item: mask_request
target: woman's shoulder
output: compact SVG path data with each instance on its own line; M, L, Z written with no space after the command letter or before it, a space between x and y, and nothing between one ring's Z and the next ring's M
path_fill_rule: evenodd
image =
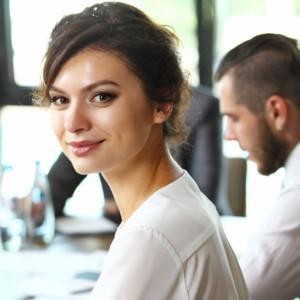
M186 171L180 178L156 192L142 205L122 227L123 232L147 235L152 239L156 239L160 240L162 244L169 244L179 256L183 259L196 251L205 244L208 239L218 231L218 217L213 205L200 191L197 186Z

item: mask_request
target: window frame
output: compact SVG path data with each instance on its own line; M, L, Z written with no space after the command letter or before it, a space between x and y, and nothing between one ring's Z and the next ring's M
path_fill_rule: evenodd
M23 87L16 84L14 79L13 62L13 54L11 38L11 28L10 19L9 0L5 1L0 1L0 67L0 105L27 105L31 104L31 95L32 87Z

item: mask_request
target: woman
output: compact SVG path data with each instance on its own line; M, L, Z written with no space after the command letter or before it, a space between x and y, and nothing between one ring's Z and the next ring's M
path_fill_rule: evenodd
M200 191L188 173L180 168L169 153L168 144L181 141L185 133L182 116L188 98L185 79L179 65L176 49L176 37L170 30L154 23L138 9L122 3L108 2L88 7L81 13L64 17L54 28L46 55L43 73L43 81L38 96L39 101L49 105L54 131L64 151L78 173L83 174L101 172L108 183L121 213L122 221L111 246L101 275L92 294L93 299L181 299L248 299L243 279L237 262L220 226L218 216L214 207Z

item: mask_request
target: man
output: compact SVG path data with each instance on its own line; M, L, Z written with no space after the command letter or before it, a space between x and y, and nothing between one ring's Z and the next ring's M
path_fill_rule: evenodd
M221 173L221 160L222 156L221 137L221 121L219 113L219 101L213 97L210 91L204 87L191 88L192 97L192 101L187 113L187 125L190 130L186 143L176 149L172 149L173 154L178 163L189 172L206 196L217 205L218 190ZM56 215L58 216L63 215L63 210L67 199L72 196L73 192L85 176L76 173L72 165L66 156L62 153L53 164L48 174L48 177ZM109 187L101 175L99 174L102 185L105 201L104 212L104 216L119 224L121 219Z
M228 120L225 135L225 139L238 141L241 148L249 152L249 159L255 161L261 174L268 175L283 166L287 169L280 195L261 226L255 239L251 245L240 258L241 266L251 295L253 300L277 300L292 299L300 295L300 127L300 51L296 40L277 34L262 34L242 43L225 55L216 72L215 77L217 92L220 99L220 111Z

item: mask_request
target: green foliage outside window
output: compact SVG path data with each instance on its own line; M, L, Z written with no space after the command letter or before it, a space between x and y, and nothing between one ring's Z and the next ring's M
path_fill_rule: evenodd
M239 16L244 15L264 15L266 12L265 1L261 0L253 0L249 1L245 0L227 0L228 4L228 14L231 15L235 15Z
M195 47L196 43L196 38L195 34L196 26L196 14L194 8L194 0L177 1L171 0L144 0L142 8L155 20L161 24L166 24L171 26L175 31L181 40L185 47Z
M294 0L293 3L294 1L293 5L294 3L294 10L296 15L300 15L300 1L298 0Z

